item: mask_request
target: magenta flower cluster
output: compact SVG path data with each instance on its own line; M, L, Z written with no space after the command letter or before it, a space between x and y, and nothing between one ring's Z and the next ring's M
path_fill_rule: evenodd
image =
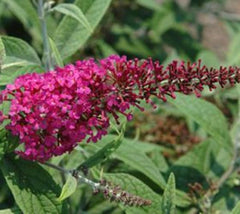
M175 99L175 92L181 92L185 94L195 93L198 97L205 86L208 86L210 90L215 89L218 82L223 88L228 83L232 85L240 81L240 69L236 67L221 67L218 69L209 68L202 66L200 61L196 64L174 61L164 68L158 61L146 60L129 60L124 56L122 57L114 55L97 62L93 59L78 61L74 64L70 64L42 74L32 73L23 75L18 77L13 84L7 85L6 89L1 92L0 102L11 102L10 109L8 115L4 115L0 112L0 121L7 119L11 122L5 127L10 130L12 134L18 136L25 149L16 152L25 159L35 160L43 162L54 156L60 155L66 152L71 152L76 145L83 140L97 142L102 136L107 134L107 129L109 125L110 114L118 121L118 115L122 114L126 116L129 121L133 118L129 107L135 106L143 110L139 105L141 100L151 103L150 97L153 95L166 102L166 96L170 96Z

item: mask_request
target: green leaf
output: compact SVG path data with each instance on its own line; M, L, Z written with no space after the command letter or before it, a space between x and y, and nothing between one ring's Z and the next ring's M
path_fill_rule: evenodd
M150 158L139 149L137 147L137 142L126 141L124 140L121 146L116 151L112 156L115 158L120 160L142 173L149 178L155 183L161 187L161 188L165 188L166 183L162 175L161 174L159 169Z
M42 214L50 213L53 214L67 213L63 204L60 203L57 199L57 197L60 193L60 189L55 183L49 173L36 163L20 159L16 159L4 158L0 167L8 185L12 193L17 204L23 213Z
M151 159L157 167L158 167L159 171L163 172L167 172L167 171L169 168L168 164L165 158L162 154L162 153L156 150L152 152L151 155Z
M159 210L161 210L161 199L160 195L157 194L150 188L145 184L139 180L135 177L127 174L121 173L106 173L105 175L104 173L104 178L108 181L112 182L113 184L118 185L122 188L121 189L126 191L134 195L140 196L140 197L144 199L151 200L152 202L153 203L149 206L137 207L130 207L119 204L126 212L128 214L144 214L155 213L159 213Z
M228 125L226 119L222 113L217 107L210 103L202 99L197 99L196 97L183 95L178 93L176 100L170 99L168 101L175 105L176 109L177 108L187 116L198 123L201 127L217 141L219 145L220 146L224 148L230 153L232 153L233 149L233 144L230 137L228 130Z
M16 62L16 63L20 62L25 64L34 64L41 65L41 62L36 52L35 51L29 44L22 40L17 38L6 36L2 36L2 41L4 45L6 53L6 57L4 61L3 62L3 66L8 67L9 65L10 64ZM11 65L12 66L16 64Z
M59 52L54 41L49 37L49 43L53 54L56 61L56 64L61 67L62 67L64 66L63 61Z
M164 192L162 200L162 213L167 214L174 214L175 212L175 206L174 202L175 198L175 178L173 173L170 174L165 190L164 191Z
M6 56L4 59L3 63L5 63L2 66L3 72L8 69L14 67L14 69L17 67L21 67L26 66L30 64L32 64L28 62L28 61L17 58L16 57Z
M176 206L181 207L188 207L192 204L192 200L190 196L187 193L180 190L176 189L175 201L174 202Z
M4 73L0 74L0 86L4 86L8 84L13 83L13 81L19 76L28 73L36 72L37 73L41 73L45 70L43 68L37 65L28 65L20 68L16 68L16 71L9 74L9 72L4 71Z
M85 162L80 165L80 168L87 168L87 169L92 167L100 163L110 156L121 144L123 139L123 136L125 128L124 127L119 135L120 136L112 136L111 139L110 143L107 144L102 148L98 151L92 156L85 161Z
M56 29L54 40L59 51L63 59L73 54L81 47L82 47L91 34L86 28L77 21L69 17L64 17L60 24L58 26L57 31ZM75 5L81 9L86 18L89 22L93 30L94 30L102 18L110 4L111 0L87 0L89 1L76 0Z
M137 140L137 141L126 138L124 140L128 141L128 142L132 143L132 146L134 146L138 148L140 150L145 153L147 153L155 151L163 151L165 148L162 146L155 144L142 141Z
M80 8L73 4L65 3L61 3L51 9L51 11L57 11L64 14L68 16L70 16L75 19L81 24L90 32L92 33L93 31L91 26L87 19Z
M77 185L77 179L70 174L69 174L65 183L63 187L60 195L58 199L60 201L62 201L70 196L76 191Z
M154 163L138 146L138 142L129 139L123 138L120 146L112 153L111 152L111 157L122 161L133 168L137 170L149 178L155 183L158 185L162 188L164 188L166 183L162 175L161 174L159 169ZM108 135L102 138L102 140L96 144L89 144L87 149L92 148L93 152L97 149L101 148L104 142L109 142L116 135ZM104 148L111 147L111 142L107 144ZM99 163L96 159L95 164ZM102 149L100 151L104 149L102 147Z
M5 49L0 35L0 74L2 70L2 64L6 54L5 51Z
M0 37L0 61L1 59L0 63L2 63L2 61L6 55L6 54L3 42L1 36Z

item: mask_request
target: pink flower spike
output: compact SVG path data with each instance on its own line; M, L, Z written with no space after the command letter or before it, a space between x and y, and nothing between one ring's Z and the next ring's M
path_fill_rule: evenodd
M8 114L4 115L0 111L0 123L9 118L9 124L5 127L15 135L19 137L20 143L24 145L23 151L16 152L25 159L43 162L54 156L60 155L66 152L71 152L77 144L85 139L89 141L97 142L102 136L107 134L111 115L118 122L119 114L124 115L128 121L132 120L131 107L138 107L141 111L145 110L140 106L141 101L145 101L155 108L156 106L151 99L154 96L163 101L167 101L168 98L175 98L177 92L185 94L195 94L198 98L206 85L211 91L216 88L218 83L222 88L228 85L232 86L240 82L240 68L234 67L207 68L200 60L196 63L187 63L175 60L165 67L157 61L153 61L151 58L140 60L136 58L132 60L128 60L126 56L122 56L112 55L97 62L93 59L77 61L75 65L71 64L42 74L36 73L27 74L17 77L13 84L9 84L0 94L0 103L10 101L10 108Z

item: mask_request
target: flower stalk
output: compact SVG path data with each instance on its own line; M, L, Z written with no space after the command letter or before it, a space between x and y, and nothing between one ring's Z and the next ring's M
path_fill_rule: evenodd
M37 6L38 14L41 25L42 36L43 42L43 58L45 61L45 70L48 71L51 69L52 69L51 54L51 52L48 39L47 27L45 17L44 0L38 0Z
M62 167L46 162L43 164L45 165L66 174L70 174L77 179L78 182L87 184L87 185L91 186L95 194L101 192L103 193L105 198L110 200L111 201L120 202L124 204L126 206L148 206L152 204L151 200L144 199L140 197L127 192L127 191L122 190L120 186L115 185L112 183L105 180L101 180L100 182L95 182L90 179L83 176L82 176L78 170L68 170Z

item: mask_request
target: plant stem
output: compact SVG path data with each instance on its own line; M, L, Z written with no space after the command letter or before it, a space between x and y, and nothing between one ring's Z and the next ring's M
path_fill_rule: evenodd
M41 25L42 36L43 40L43 57L46 61L45 62L45 67L46 71L48 71L53 68L52 67L51 59L50 48L48 39L47 28L45 17L44 5L43 0L38 0L38 14Z
M46 162L42 164L44 164L45 165L52 168L57 170L63 173L67 173L65 174L70 173L71 173L71 170L67 170L64 168L50 163Z
M52 168L57 170L63 173L69 174L69 173L71 174L81 182L89 185L94 189L99 189L100 187L100 183L97 183L81 175L80 174L78 170L68 170L62 167L49 163L45 162L46 163L42 163L45 165Z

